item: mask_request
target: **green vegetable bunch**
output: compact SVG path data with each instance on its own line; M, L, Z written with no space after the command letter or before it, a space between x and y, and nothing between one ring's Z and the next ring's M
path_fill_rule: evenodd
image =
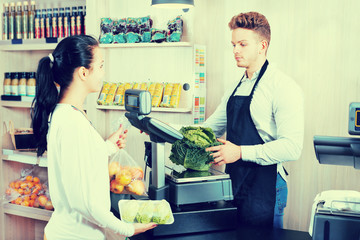
M154 210L154 206L152 202L151 201L147 201L143 203L142 203L140 207L136 216L136 219L138 223L149 223L151 222Z
M134 222L135 218L136 217L140 206L138 202L135 200L131 200L126 204L126 208L123 208L122 211L123 211L122 216L122 220L127 221L125 222L130 222L130 223Z
M209 147L214 146L220 145L223 143L218 142L214 133L211 128L197 127L182 127L179 131L183 134L184 138L175 142L172 146L171 150L170 159L174 164L182 165L186 168L198 171L208 171L214 159L210 156L210 152L206 152L205 149Z

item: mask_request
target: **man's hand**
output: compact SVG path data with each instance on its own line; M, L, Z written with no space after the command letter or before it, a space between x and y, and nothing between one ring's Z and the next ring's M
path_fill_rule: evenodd
M109 136L108 140L112 142L114 144L120 149L125 148L126 144L126 140L127 134L126 136L127 131L126 129L123 133L123 128L121 124L119 128L116 132L115 132Z
M214 157L214 161L213 163L218 166L229 163L233 163L241 158L241 146L238 146L228 141L221 139L216 139L220 142L224 144L223 145L215 146L207 148L206 151L214 152L210 155Z

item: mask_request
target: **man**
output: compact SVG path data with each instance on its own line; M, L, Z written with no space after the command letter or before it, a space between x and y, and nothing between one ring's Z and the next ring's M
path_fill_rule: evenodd
M246 70L240 81L225 94L215 112L207 120L204 125L213 129L216 135L220 137L226 132L226 140L218 139L223 145L205 149L212 152L215 165L226 165L226 171L232 179L234 202L238 209L238 216L239 224L283 228L283 211L287 201L286 173L281 162L296 160L300 157L303 145L304 120L302 91L294 81L269 63L266 58L267 51L270 41L270 26L264 15L254 12L247 12L233 17L229 23L229 27L232 31L232 39L233 51L237 66Z

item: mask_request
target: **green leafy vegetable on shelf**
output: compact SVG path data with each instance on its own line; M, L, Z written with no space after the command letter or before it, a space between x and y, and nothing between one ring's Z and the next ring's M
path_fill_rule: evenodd
M222 143L218 142L214 133L211 128L197 127L182 127L179 131L183 134L184 138L175 142L172 146L171 150L170 159L174 164L182 165L186 168L198 171L208 171L210 167L213 160L212 156L209 155L212 153L204 151L207 147L221 145Z
M123 211L121 215L122 215L122 220L127 221L125 222L130 222L130 223L134 222L136 216L140 207L139 203L133 199L126 204L126 208L123 208L122 211Z
M169 219L170 219L171 213L169 205L165 200L163 200L156 204L153 215L152 222L154 222L158 224L166 224Z

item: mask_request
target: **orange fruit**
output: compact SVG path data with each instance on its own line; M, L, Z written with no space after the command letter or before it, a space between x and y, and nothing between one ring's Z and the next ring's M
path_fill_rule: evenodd
M20 205L22 203L22 199L23 198L19 197L15 200L15 204Z
M40 191L42 188L41 184L35 184L35 189L38 189Z
M34 199L33 207L38 208L40 207L38 199L36 199L35 201Z
M51 201L47 201L45 204L44 208L48 210L53 210L54 209Z
M15 186L15 190L16 189L20 188L20 181L16 181L14 185Z
M29 207L33 207L34 205L35 200L31 199L27 202L29 202Z
M35 200L37 197L37 195L33 193L34 194L31 194L30 198L31 200Z
M131 181L132 180L132 176L129 170L123 169L122 168L121 172L116 175L116 181L120 184L124 186L128 185Z
M34 183L31 181L32 182L28 182L27 184L30 189L34 187Z
M15 182L13 180L9 185L9 187L15 189Z
M125 188L129 191L137 195L143 195L143 194L145 191L145 187L144 183L140 180L135 180L130 183L132 184L130 184Z
M23 199L23 201L29 201L30 200L30 196L25 196Z
M29 206L29 201L24 201L20 204L23 206Z
M22 182L20 185L20 188L24 189L28 187L26 186L28 186L26 182Z
M110 190L114 193L118 194L122 193L123 189L124 191L124 186L120 184L115 180L112 180L110 184Z
M40 181L41 180L37 177L35 177L31 180L35 183L39 183Z
M137 179L142 180L144 175L142 168L138 167L132 167L131 169L130 167L130 172L132 176L133 179Z
M38 197L39 205L42 207L44 207L46 203L48 200L48 199L45 195L41 195Z
M18 193L22 195L24 194L24 189L20 188L16 190L18 191Z
M39 193L39 189L35 188L32 190L32 194L38 195L37 194Z
M109 176L112 177L117 174L120 170L120 166L118 162L110 162L108 166L109 172Z
M31 182L33 179L33 177L29 175L29 176L26 177L26 181L27 181Z

